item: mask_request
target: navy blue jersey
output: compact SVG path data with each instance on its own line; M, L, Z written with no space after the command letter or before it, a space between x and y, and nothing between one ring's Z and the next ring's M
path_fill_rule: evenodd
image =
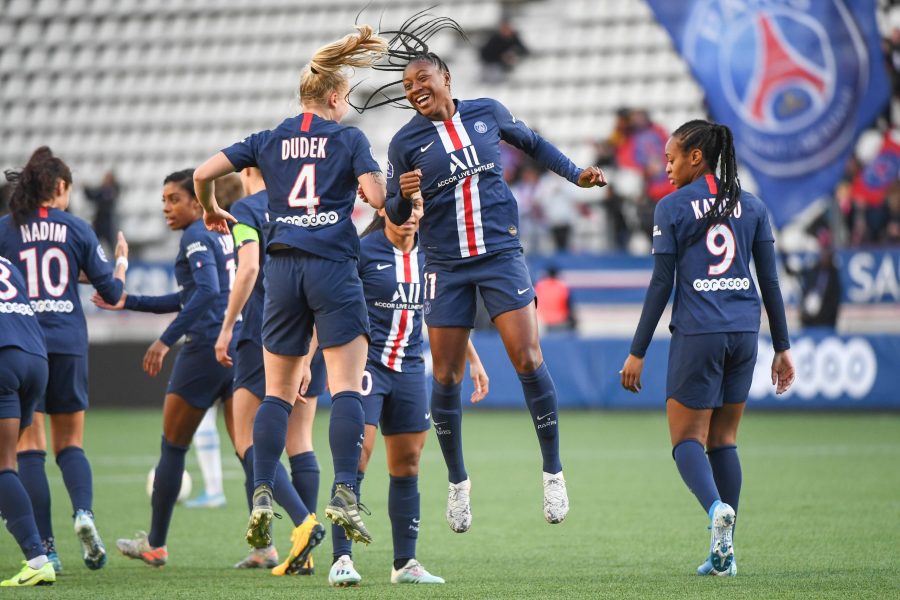
M264 299L265 293L263 267L266 255L265 250L265 230L268 219L267 209L268 203L268 193L264 190L239 200L231 206L230 211L239 223L255 229L259 233L260 243L260 269L252 292L241 312L242 325L235 341L251 340L259 344L261 343Z
M417 113L390 141L387 174L387 198L400 196L399 175L417 169L422 170L421 187L425 212L420 225L421 244L430 259L442 260L480 255L520 247L517 203L503 177L499 141L505 141L534 157L541 164L576 184L581 170L553 146L516 118L499 101L484 99L456 101L457 110L449 121L432 121Z
M382 231L375 231L362 239L359 266L359 273L363 284L370 326L370 339L368 361L382 364L390 369L400 372L424 372L422 341L422 290L424 259L417 244L409 253L404 253L390 242Z
M5 257L0 256L0 347L17 347L27 352L44 357L47 355L44 336L36 317L27 294L24 277L15 265Z
M47 351L51 353L85 355L88 349L87 327L78 292L79 275L82 271L107 303L114 304L120 300L123 287L122 282L113 277L113 265L108 261L95 233L86 222L62 210L42 207L22 225L16 225L9 214L0 220L0 255L7 257L15 263L26 278L28 296L44 333Z
M751 193L743 191L732 216L724 223L717 225L700 235L704 212L711 206L716 194L717 182L710 174L664 197L656 207L653 234L653 254L676 254L676 289L670 328L685 335L724 332L758 332L760 323L760 303L756 288L751 277L750 264L754 242L774 240L764 203Z
M358 256L359 242L351 216L357 193L358 177L369 172L380 172L369 143L362 131L323 119L311 113L304 113L284 121L275 129L258 132L222 151L237 170L256 166L262 171L269 197L270 228L266 244L284 244L327 259L342 260Z

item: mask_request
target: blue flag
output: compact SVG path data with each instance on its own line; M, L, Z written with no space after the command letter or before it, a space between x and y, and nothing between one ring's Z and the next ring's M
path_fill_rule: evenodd
M860 130L872 124L889 99L889 86L875 18L875 0L820 0L802 3L772 0L648 0L659 22L666 28L703 89L713 118L732 128L739 160L750 169L778 227L784 225L816 199L832 192L843 172Z

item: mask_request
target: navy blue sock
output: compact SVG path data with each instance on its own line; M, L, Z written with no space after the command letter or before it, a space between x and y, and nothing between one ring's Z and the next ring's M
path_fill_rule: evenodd
M185 467L185 457L188 450L188 446L178 446L170 443L163 437L162 441L160 458L156 468L151 503L152 510L151 525L148 540L151 547L156 548L165 545L172 514L179 495Z
M405 564L407 560L415 557L420 517L420 496L418 488L418 476L404 477L390 476L388 500L388 511L391 522L395 564L401 561Z
M51 516L51 502L49 486L45 470L46 451L31 450L17 453L19 479L30 497L38 530L42 540L53 540L53 535Z
M457 483L468 479L463 456L461 421L462 415L460 383L444 385L433 378L432 384L431 407L433 424L448 472L448 478L451 483Z
M253 432L254 461L253 465L254 479L254 488L264 484L274 489L275 485L275 470L285 446L289 417L293 406L285 401L273 396L266 396L258 409L254 419Z
M562 469L559 455L558 406L556 389L546 364L542 363L535 371L527 373L517 373L523 389L525 400L533 420L539 443L543 460L543 471L552 474L559 473Z
M352 556L352 543L347 537L343 528L339 526L332 524L333 557L335 560L343 555ZM361 495L361 485L365 476L365 472L357 472L356 479L356 492L357 502L359 502ZM335 486L333 485L331 491L332 497L335 492Z
M285 509L295 526L300 525L306 518L310 512L305 505L293 484L283 464L279 461L276 465L274 488L273 487L275 501Z
M678 443L671 451L682 479L697 498L704 510L708 512L714 503L720 499L719 493L714 480L711 465L705 454L703 446L697 439L687 439Z
M356 476L360 458L364 433L364 413L360 394L352 391L343 391L333 395L329 427L329 441L332 454L336 483L343 484L353 488L356 483Z
M73 512L80 510L92 511L92 473L90 465L82 448L75 446L68 446L60 451L56 457L56 461L62 473L63 479L72 503Z
M742 482L742 471L736 445L729 445L710 449L707 453L712 470L714 479L722 501L730 505L737 514Z
M32 559L44 554L44 548L35 521L31 501L16 472L12 470L2 470L0 474L0 511L6 523L6 527L16 540L27 560Z
M320 482L320 469L314 451L309 451L294 455L289 458L291 469L291 479L294 486L310 513L316 513L317 502Z
M238 458L245 474L244 485L244 489L248 507L248 511L252 511L252 497L254 490L253 481L254 483L253 468L253 448L251 445L245 452L243 460L239 455Z

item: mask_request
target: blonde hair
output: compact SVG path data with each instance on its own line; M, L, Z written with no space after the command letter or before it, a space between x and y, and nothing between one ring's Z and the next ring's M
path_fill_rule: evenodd
M377 35L370 25L356 25L357 33L346 35L341 39L321 47L316 51L311 60L302 70L299 92L301 103L324 103L330 94L348 84L348 76L344 67L370 67L377 63L388 49L388 41Z

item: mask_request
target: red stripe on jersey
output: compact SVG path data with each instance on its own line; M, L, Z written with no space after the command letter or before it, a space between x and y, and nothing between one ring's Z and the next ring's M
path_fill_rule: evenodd
M452 119L444 121L444 124L455 150L459 150L463 148L461 140L456 130Z
M464 206L464 214L467 242L470 256L478 255L478 248L475 233L475 228L473 212L471 184L471 177L467 177L462 183L462 187Z
M303 119L301 125L300 132L308 132L312 123L313 113L303 113Z
M714 176L710 174L705 175L706 180L710 193L717 194L717 187L716 182Z
M399 350L404 339L408 320L409 310L403 309L400 316L397 334L394 341L388 359L387 366L393 370Z
M49 212L47 208L43 206L39 208L39 217L42 218L48 218L49 214Z
M411 272L410 253L404 253L403 256L404 278L404 282L411 283Z

